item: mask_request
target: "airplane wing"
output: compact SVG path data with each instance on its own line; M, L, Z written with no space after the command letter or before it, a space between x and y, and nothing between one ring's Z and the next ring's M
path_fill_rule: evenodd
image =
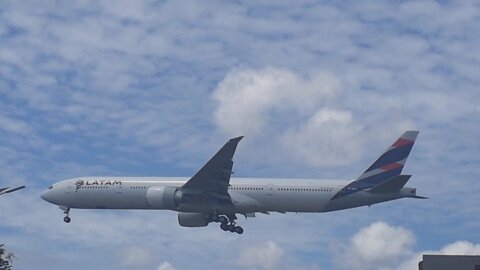
M0 195L7 194L5 193L9 193L25 188L25 186L19 186L21 187L9 188L10 187L4 188L0 188Z
M230 179L232 172L233 163L232 159L239 142L244 136L240 136L229 140L199 171L183 185L182 190L185 193L192 195L204 195L222 200L226 200L230 201L230 197L228 193L228 188Z

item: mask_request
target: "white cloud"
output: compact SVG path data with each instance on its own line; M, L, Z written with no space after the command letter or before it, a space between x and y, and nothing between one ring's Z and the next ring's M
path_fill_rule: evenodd
M127 246L119 255L119 256L123 263L128 266L133 266L138 267L146 264L151 260L152 256L152 251L146 248L138 246Z
M285 252L275 241L267 241L267 242L259 244L255 246L250 246L244 249L241 253L237 261L238 265L252 268L257 269L263 268L264 269L277 269L279 265L284 258Z
M315 166L328 166L348 163L357 158L360 152L362 143L360 133L361 125L355 122L352 112L344 109L329 108L339 94L340 90L339 82L335 76L327 73L318 72L308 76L300 75L285 69L266 68L257 70L251 69L237 69L227 74L225 78L214 91L213 96L218 105L214 115L216 125L219 130L232 136L241 135L247 135L248 140L264 140L263 151L271 153L272 149L282 147L276 151L290 153L289 158Z
M0 115L0 130L4 130L22 135L25 135L32 131L31 127L25 122L20 120L9 117L2 115Z
M391 226L383 222L376 222L366 227L361 229L353 236L348 244L337 255L337 259L339 266L343 269L388 269L402 258L409 254L415 241L413 233L403 228Z
M297 129L287 131L281 138L281 142L288 152L300 159L306 160L309 164L319 166L329 166L348 163L358 158L361 148L362 143L360 134L361 126L354 122L351 112L344 110L338 110L325 108L318 111L309 119L305 122L300 124Z
M322 104L335 95L338 90L338 82L335 77L322 73L318 73L304 77L285 69L266 68L261 70L243 69L237 69L227 74L214 91L213 98L219 103L214 115L217 126L228 135L236 135L243 134L251 136L255 136L267 129L275 128L274 123L278 123L279 117L289 120L288 118L300 118L314 111Z
M474 244L470 242L466 241L458 241L456 242L448 245L442 248L437 254L448 255L479 255L480 253L480 244Z
M175 268L170 262L164 261L166 262L162 262L158 267L157 270L175 270Z
M377 222L372 224L368 227L361 230L352 238L353 251L363 260L367 262L388 261L396 257L404 254L405 250L410 249L414 242L414 235L409 231L400 227L394 227L382 222Z

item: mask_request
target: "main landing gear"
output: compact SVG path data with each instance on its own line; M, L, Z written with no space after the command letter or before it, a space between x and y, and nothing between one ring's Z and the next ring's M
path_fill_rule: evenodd
M228 231L234 233L243 234L244 231L242 227L236 225L235 221L236 217L235 215L223 215L213 214L208 217L209 221L209 222L213 222L220 223L220 228L224 231Z
M66 215L63 220L64 220L65 223L69 223L71 222L71 218L69 216L70 207L60 206L60 209L63 210L64 214Z

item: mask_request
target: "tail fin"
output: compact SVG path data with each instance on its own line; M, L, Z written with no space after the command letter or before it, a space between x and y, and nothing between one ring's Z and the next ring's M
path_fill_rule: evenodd
M347 195L362 190L374 187L392 178L400 175L417 137L420 131L406 131L366 170L354 181L349 184L336 194L333 199Z
M417 137L419 133L418 131L406 131L390 147L363 173L355 180L372 186L377 185L393 177L400 175Z

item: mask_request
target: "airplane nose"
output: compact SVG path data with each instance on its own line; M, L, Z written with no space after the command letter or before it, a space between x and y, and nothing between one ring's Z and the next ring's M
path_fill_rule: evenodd
M46 190L42 192L41 197L44 200L48 202L52 202L51 194L51 190Z
M65 205L65 198L61 195L63 194L62 189L61 187L56 186L50 186L49 188L41 193L40 197L44 200L50 203L57 205Z

